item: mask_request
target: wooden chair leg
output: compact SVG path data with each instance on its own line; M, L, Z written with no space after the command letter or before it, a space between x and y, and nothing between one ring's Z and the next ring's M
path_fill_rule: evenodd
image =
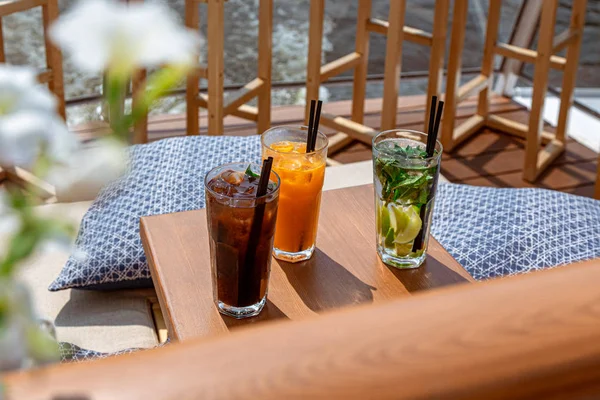
M273 9L273 0L260 0L259 7L258 59L258 77L264 82L261 92L258 96L258 107L257 126L258 134L261 134L270 128L271 120L271 87L272 53L272 31Z
M432 37L432 44L430 54L427 95L425 105L426 109L424 127L424 132L427 132L429 124L430 108L431 104L430 100L432 96L440 96L444 70L444 57L445 51L447 26L449 7L449 0L438 0L436 3L434 17Z
M498 35L501 12L502 0L491 0L489 5L485 44L481 70L481 75L487 77L489 83L480 91L479 96L477 114L485 118L488 114L489 110L489 103L493 82L494 60L494 48L498 40Z
M2 19L0 16L0 63L4 63L5 62L5 58L4 41L3 34Z
M199 107L198 102L200 77L196 68L187 76L186 89L186 100L187 110L186 114L187 118L187 135L199 135ZM199 31L199 10L198 3L194 0L186 0L185 5L185 23L186 27L195 31Z
M357 24L355 44L355 51L363 56L360 62L354 69L352 104L352 121L363 124L364 119L364 105L366 94L366 85L369 49L369 32L367 29L367 23L371 15L372 0L360 0L358 5Z
M308 52L307 65L306 90L305 124L308 124L310 111L310 101L318 99L319 95L321 58L322 46L323 25L325 0L311 0L310 5L309 30Z
M57 0L49 0L42 7L42 12L44 32L46 59L47 68L52 71L52 78L48 84L49 90L55 95L58 102L57 106L57 110L64 120L66 116L64 88L64 81L62 59L61 51L54 45L50 39L48 31L52 23L58 18L59 12L58 4Z
M224 33L223 29L224 21L224 0L208 0L208 31L207 35L208 43L208 135L223 135L223 98L224 76Z
M392 0L390 4L388 21L389 25L387 36L385 64L384 69L384 83L381 126L381 130L387 130L395 128L396 124L397 107L400 79L402 50L404 31L403 32L405 18L406 4L406 0Z
M141 96L145 90L145 86L147 73L146 70L138 70L132 78L132 107L137 107ZM133 144L141 144L148 143L148 118L146 113L143 118L134 125L133 130Z
M581 45L585 20L587 0L574 0L572 7L572 12L570 26L569 28L571 32L579 32L575 40L567 47L565 68L563 72L563 79L561 91L559 117L555 137L558 141L564 144L566 141L566 131L568 124L569 111L573 103L573 97L576 81L576 76L580 55Z
M538 155L541 142L541 135L543 128L543 113L550 67L550 58L552 51L555 22L558 4L558 0L546 0L541 17L538 38L537 56L534 67L535 71L532 100L528 130L526 135L524 169L523 178L528 181L533 182L537 177L539 172L538 163Z
M461 76L462 58L466 29L466 25L468 14L468 0L455 0L454 4L450 46L449 51L449 57L447 71L446 90L444 98L445 105L440 138L445 151L449 152L453 150L454 145L453 136L456 115L458 104L458 90Z

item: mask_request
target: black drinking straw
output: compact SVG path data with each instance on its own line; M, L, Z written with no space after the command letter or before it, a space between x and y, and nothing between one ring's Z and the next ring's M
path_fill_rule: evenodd
M317 137L318 135L318 131L320 120L320 119L322 104L323 103L320 99L317 103L317 107L314 126L313 127L313 132L311 138L311 143L310 152L312 152L315 150Z
M431 99L430 110L429 122L427 139L426 146L426 152L430 158L430 154L432 146L432 140L435 122L436 114L437 100L437 96L433 95Z
M250 305L254 294L260 290L260 280L252 276L259 273L255 264L256 256L256 252L262 228L266 204L266 200L256 205L251 227L250 234L246 250L245 262L238 274L238 305L242 306L246 306ZM257 199L267 194L269 180L272 168L273 158L269 156L267 160L263 160L263 164L256 194Z
M427 139L426 153L428 158L433 157L443 110L444 102L439 100L439 106L437 103L437 96L432 97L430 114L429 129ZM422 205L420 211L420 218L422 222L422 226L420 231L413 243L412 252L415 252L423 247L423 237L427 227L427 222L425 219L427 205L431 199L432 195L436 189L439 174L438 170L431 185L426 204Z
M307 136L306 148L306 152L308 153L311 146L312 140L313 127L314 123L315 113L316 100L311 100L308 129Z

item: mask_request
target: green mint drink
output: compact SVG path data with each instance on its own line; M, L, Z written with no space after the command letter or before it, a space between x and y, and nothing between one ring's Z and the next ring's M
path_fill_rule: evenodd
M377 246L379 255L386 264L401 268L414 268L419 266L425 259L435 188L439 171L439 154L434 153L433 157L426 157L425 144L419 141L400 137L382 139L374 144L374 174L376 205Z

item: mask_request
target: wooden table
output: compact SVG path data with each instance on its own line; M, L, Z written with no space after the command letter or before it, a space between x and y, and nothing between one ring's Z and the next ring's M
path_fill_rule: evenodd
M227 332L231 329L277 319L303 319L332 309L368 303L380 303L408 295L413 292L457 283L474 281L471 277L433 238L430 242L427 261L418 269L400 270L384 265L375 252L375 217L372 185L323 192L316 253L308 262L293 264L273 260L267 305L260 315L252 319L238 320L219 314L213 302L211 280L208 235L205 210L200 210L141 218L141 234L162 311L172 340L182 340Z

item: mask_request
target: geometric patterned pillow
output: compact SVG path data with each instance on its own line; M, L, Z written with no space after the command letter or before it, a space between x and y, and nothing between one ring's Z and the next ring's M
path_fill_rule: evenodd
M165 139L148 144L131 146L129 153L129 167L126 175L103 189L83 218L75 244L76 254L86 254L84 258L70 257L60 274L48 289L54 291L70 288L109 290L153 286L139 234L139 217L204 208L204 176L213 167L226 163L245 161L260 162L261 152L259 135L245 137L219 136L190 136Z
M477 280L481 280L527 272L593 258L600 257L600 201L589 198L543 189L511 189L482 187L445 183L438 186L431 233L449 253Z

